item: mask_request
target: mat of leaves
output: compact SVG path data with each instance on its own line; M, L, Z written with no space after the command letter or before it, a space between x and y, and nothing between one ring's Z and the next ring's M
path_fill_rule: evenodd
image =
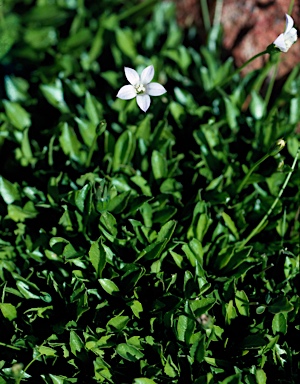
M249 74L244 80L237 77L224 89L214 87L234 69L231 59L221 60L220 31L216 26L210 33L207 46L200 46L194 29L185 33L176 26L174 5L169 2L51 0L33 1L10 0L1 4L3 16L0 27L1 86L0 143L0 278L1 282L0 325L0 383L93 383L248 383L298 383L299 374L299 168L295 169L286 189L262 230L248 242L243 242L265 215L276 198L293 162L300 141L295 129L300 120L299 65L295 68L267 108L255 85L267 76L263 71ZM141 112L134 101L116 100L117 90L125 83L123 66L140 69L154 64L156 78L169 91L163 97L154 98L147 114ZM250 178L246 187L238 194L237 187L249 169L280 136L287 140L287 147L279 154L263 163ZM251 97L249 107L243 103Z

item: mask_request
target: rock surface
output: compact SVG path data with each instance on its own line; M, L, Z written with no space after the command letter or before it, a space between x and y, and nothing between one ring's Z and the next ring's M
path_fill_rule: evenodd
M278 35L284 31L285 27L285 15L288 11L290 0L224 0L221 12L221 20L224 30L223 46L225 51L234 57L236 66L240 66L251 57L262 51L275 40ZM199 31L199 38L204 42L205 36L199 0L175 0L177 8L177 16L179 24L184 27L195 25ZM288 52L282 55L281 62L278 69L277 78L281 78L288 74L296 64L300 62L300 50L299 41L292 46ZM245 68L244 73L260 68L268 58L268 54L257 59ZM300 0L295 0L293 11L291 15L295 22L295 27L300 24ZM216 1L207 1L212 21L215 11Z

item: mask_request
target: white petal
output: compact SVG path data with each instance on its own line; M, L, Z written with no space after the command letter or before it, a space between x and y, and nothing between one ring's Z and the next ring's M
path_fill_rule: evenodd
M165 88L160 84L155 82L151 83L146 86L146 93L151 96L159 96L167 92Z
M146 84L150 83L153 78L154 74L154 67L151 65L150 65L143 70L141 74L141 83L145 85Z
M127 86L123 86L119 91L117 95L117 97L124 100L128 100L133 98L136 97L136 92L135 88L131 85L125 85Z
M285 43L284 34L280 34L277 38L273 43L279 50L283 52L287 52L287 48Z
M286 15L286 26L284 34L288 33L292 28L294 24L294 22L292 18L292 17L287 14Z
M139 83L140 79L140 78L138 74L135 70L128 67L124 67L125 75L127 79L131 85L135 85Z
M287 49L287 50L296 42L297 38L297 30L294 28L293 28L286 34L284 34L284 38Z
M149 95L145 94L143 95L137 95L136 100L138 105L142 111L146 112L150 105L151 101Z

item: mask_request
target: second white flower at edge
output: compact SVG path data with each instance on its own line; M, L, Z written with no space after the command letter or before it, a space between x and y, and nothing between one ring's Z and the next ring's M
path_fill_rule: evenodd
M151 64L143 70L140 76L135 70L127 67L124 68L125 75L130 84L122 87L118 92L117 97L124 100L128 100L136 97L137 103L141 110L145 112L147 111L150 105L151 101L150 96L159 96L167 92L165 88L161 84L154 82L150 83L154 75L154 68Z
M283 52L287 52L294 43L296 42L297 38L297 31L294 27L293 29L294 22L292 18L292 17L287 14L286 15L286 27L284 33L280 34L273 43L279 50Z

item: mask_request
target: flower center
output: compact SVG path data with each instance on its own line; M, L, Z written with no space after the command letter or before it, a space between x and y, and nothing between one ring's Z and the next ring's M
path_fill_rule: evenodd
M146 89L144 85L142 84L137 84L136 86L135 84L135 89L137 94L141 94L145 93Z

